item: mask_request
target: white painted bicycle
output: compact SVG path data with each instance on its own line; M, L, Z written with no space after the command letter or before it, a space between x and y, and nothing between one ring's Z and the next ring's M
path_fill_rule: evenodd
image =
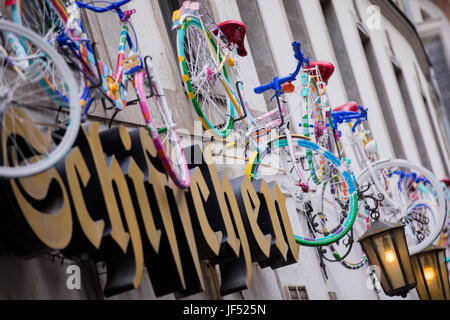
M71 70L57 51L39 36L28 29L3 19L0 13L0 178L16 178L34 175L50 168L67 154L76 139L80 123L81 113L78 89Z
M367 110L353 102L331 110L332 125L336 128L341 125L343 139L348 146L353 149L361 168L364 168L357 180L360 201L357 217L351 235L351 241L357 240L370 226L372 220L377 218L381 220L405 225L404 229L410 255L421 252L436 240L444 227L447 215L446 198L441 185L432 172L425 168L407 160L395 159L386 159L373 162L369 155L377 151L376 141L368 139L364 145L361 135L368 133L358 125L367 119ZM361 268L367 260L361 250L354 250L349 255L349 242L344 242L330 247L330 253L334 256L334 261L338 261L347 268L352 269ZM346 122L353 122L352 130Z

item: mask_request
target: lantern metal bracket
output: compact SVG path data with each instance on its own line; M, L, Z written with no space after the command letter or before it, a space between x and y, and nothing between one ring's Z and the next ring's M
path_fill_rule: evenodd
M364 194L371 188L372 184L372 183L369 182L367 187L363 190L359 190L358 193L358 201L363 201L365 205L365 209L370 212L369 213L370 217L372 220L378 220L380 216L380 214L378 210L379 206L379 203L384 200L384 195L381 193L378 194L376 198L373 194ZM372 201L372 206L368 204Z

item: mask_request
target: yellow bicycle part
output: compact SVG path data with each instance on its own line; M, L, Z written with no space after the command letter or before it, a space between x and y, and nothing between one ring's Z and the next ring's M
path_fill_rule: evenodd
M134 54L123 60L122 60L121 64L125 70L130 70L138 65L139 65L140 61L138 56L136 53Z
M112 76L107 76L105 80L110 93L116 100L118 100L120 99L120 95L119 84Z
M255 178L252 172L253 168L253 166L258 157L259 153L258 151L254 151L250 157L247 163L247 165L244 173L248 176L251 181ZM303 139L311 142L311 138L303 135L296 134L292 134L293 139L294 138L298 138ZM269 167L280 172L283 172L283 174L286 174L286 171L279 168L275 168L267 165L261 164L261 165L265 167ZM273 141L279 140L286 137L284 136L279 136L275 138L270 141Z

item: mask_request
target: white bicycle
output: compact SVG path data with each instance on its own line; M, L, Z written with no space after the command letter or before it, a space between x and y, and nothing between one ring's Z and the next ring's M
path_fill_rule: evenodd
M375 218L386 221L405 225L405 233L410 255L417 254L432 244L439 236L445 224L447 214L445 194L439 182L431 171L407 160L389 159L372 162L369 155L376 152L376 142L374 141L364 144L360 136L367 132L358 126L363 121L367 120L367 110L352 102L331 111L331 118L335 129L342 124L343 137L345 144L351 147L361 167L364 168L357 180L360 202L357 216L352 232L350 241L330 246L330 251L335 261L339 261L345 267L351 269L361 268L367 260L366 256L359 250L350 251L352 242L358 239L371 225L371 221ZM352 130L347 122L353 122ZM356 129L360 129L359 135Z
M32 31L11 22L2 19L0 13L0 178L15 178L24 177L40 173L48 169L65 156L71 148L76 138L79 129L81 114L78 89L72 72L63 59L48 43Z

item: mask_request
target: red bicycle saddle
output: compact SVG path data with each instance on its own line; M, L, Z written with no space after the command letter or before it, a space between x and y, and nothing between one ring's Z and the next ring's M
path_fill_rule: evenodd
M358 112L358 104L355 102L351 101L341 106L334 108L333 108L332 112L344 111L349 112Z
M305 70L310 70L308 69L313 68L316 66L318 67L322 79L325 84L328 84L328 81L334 72L335 68L333 64L329 62L325 61L314 61L310 63L310 68L305 67Z
M450 186L450 178L448 177L446 177L444 178L440 181L446 184L446 186Z
M240 56L245 57L247 53L244 43L245 36L246 32L246 28L245 24L239 21L235 20L228 20L217 25L227 38L229 42L236 44L238 47L237 52ZM214 30L213 32L216 36L218 34L218 30Z

